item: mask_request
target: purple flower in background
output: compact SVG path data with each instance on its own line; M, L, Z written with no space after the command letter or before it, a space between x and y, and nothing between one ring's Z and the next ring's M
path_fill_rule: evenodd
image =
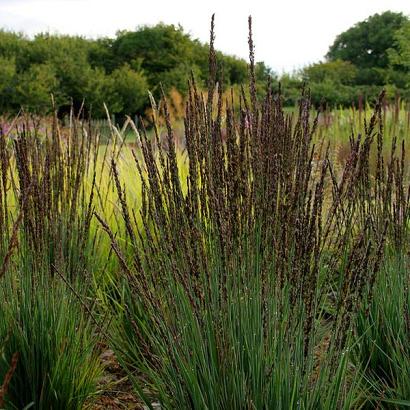
M12 132L14 127L13 125L7 122L1 123L0 121L0 135L5 135L11 138L15 137L15 133L13 132Z
M9 133L10 129L11 128L9 124L5 123L6 124L1 124L0 127L1 133L5 135Z

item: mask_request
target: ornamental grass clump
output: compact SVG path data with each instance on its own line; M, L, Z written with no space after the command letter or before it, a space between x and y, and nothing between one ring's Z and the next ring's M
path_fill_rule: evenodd
M31 126L27 120L17 127L13 145L13 154L15 165L10 171L10 177L16 185L14 196L18 201L18 206L23 212L23 230L24 237L35 258L35 263L49 264L51 274L54 267L61 270L72 280L78 280L79 275L86 276L90 269L90 264L95 263L92 257L94 239L90 228L91 218L94 205L96 164L97 146L96 136L76 119L72 117L72 123L69 129L63 134L55 117L50 128L41 133L36 125Z
M314 141L317 119L312 120L309 92L302 92L297 115L284 114L281 96L268 84L263 101L256 96L254 53L251 26L249 19L250 74L248 99L244 90L240 96L240 110L235 112L233 101L222 101L223 83L215 56L212 20L209 63L210 69L207 97L198 90L194 78L190 80L184 125L189 172L186 181L181 179L172 127L166 102L161 113L153 106L154 118L164 115L167 131L166 142L161 143L156 125L154 139L149 139L144 127L139 134L141 153L135 153L135 166L142 188L140 223L135 209L129 208L116 161L112 161L112 170L127 235L126 241L118 242L116 235L100 215L96 215L110 239L125 274L120 292L123 302L115 304L117 317L113 343L120 361L128 371L136 390L149 407L156 400L163 408L316 409L351 408L362 400L361 374L349 365L350 352L355 343L353 332L358 310L369 300L391 227L386 213L391 203L388 179L372 177L369 164L371 147L384 137L380 119L382 95L363 136L351 137L349 158L338 174L330 160L326 141ZM379 169L385 171L385 163L379 158ZM134 247L130 257L129 248L123 242Z
M398 149L396 139L393 138L390 157L385 171L382 166L378 165L377 177L385 182L386 191L381 196L378 191L375 200L382 209L382 213L388 222L388 242L379 273L375 276L373 295L364 305L358 314L356 330L358 342L354 350L355 354L355 362L360 366L364 376L363 380L369 392L369 400L372 407L395 408L408 408L410 404L410 294L409 290L410 276L410 237L409 233L410 223L410 180L409 169L406 165L405 144L403 139ZM382 139L378 144L380 152L382 149ZM396 158L395 150L399 150Z
M102 373L97 350L95 348L96 339L93 335L95 326L75 297L62 282L56 282L51 279L48 271L37 271L33 273L33 263L20 257L25 266L20 265L18 270L10 269L0 287L0 294L3 302L0 314L0 379L6 378L12 359L17 354L18 358L15 368L8 384L4 400L6 409L21 409L25 408L44 409L81 409L84 403L98 393L97 383Z
M370 408L378 407L396 409L404 409L410 406L410 318L409 311L410 305L409 278L409 255L389 252L383 263L375 284L372 301L360 314L357 320L357 328L358 344L354 350L356 363L360 366L364 375L363 382L368 392Z
M7 390L2 398L5 408L66 409L80 409L89 398L96 394L98 380L101 374L101 367L96 346L96 339L100 329L93 314L93 304L88 302L91 269L96 259L93 254L95 239L90 228L93 209L95 184L92 137L87 135L85 129L77 128L78 120L70 129L69 135L62 135L55 117L50 128L40 133L39 124L29 117L22 117L16 123L12 133L0 133L0 174L1 178L0 201L0 296L2 303L0 314L0 380L7 379ZM9 378L10 365L16 357L13 373Z

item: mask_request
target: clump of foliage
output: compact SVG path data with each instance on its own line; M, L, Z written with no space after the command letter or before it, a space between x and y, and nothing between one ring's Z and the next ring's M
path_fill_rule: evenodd
M73 126L65 141L55 118L52 123L50 136L47 128L43 133L34 119L28 117L19 124L8 129L5 134L0 130L0 245L1 275L0 291L2 306L0 313L0 379L6 378L13 356L19 356L12 376L9 380L4 400L6 408L34 408L38 409L61 408L81 409L86 400L96 393L101 367L95 345L96 322L90 306L84 302L90 277L89 273L92 269L95 238L90 229L95 183L91 182L91 188L87 191L88 173L93 174L93 140L82 130Z
M380 87L389 86L390 91L388 97L392 100L397 93L408 100L407 86L409 79L409 74L406 65L406 45L410 40L407 28L410 19L401 13L387 11L381 14L375 14L338 35L334 42L330 47L326 57L327 61L311 65L303 70L302 76L311 83L313 100L318 105L323 97L332 105L339 105L348 106L358 101L359 96L364 96L369 102L376 97Z
M101 374L101 367L97 353L94 348L95 341L92 335L94 325L84 313L77 300L64 283L56 283L51 280L48 271L34 270L34 264L30 263L26 255L20 255L20 261L27 263L15 269L10 269L3 281L0 292L3 301L0 316L0 344L1 348L0 369L0 379L4 378L10 367L10 361L14 354L18 353L18 361L7 389L5 400L6 408L30 408L41 409L60 408L81 409L86 400L97 393L97 381Z
M399 30L397 30L394 36L394 47L388 49L389 59L394 67L399 70L403 74L402 78L402 82L407 88L410 84L410 21L406 21Z
M358 318L357 330L358 336L358 344L356 350L356 361L361 365L364 375L363 381L368 391L369 400L374 406L381 405L387 408L407 408L410 404L410 384L409 380L410 354L409 344L410 338L409 314L410 298L408 289L409 277L409 259L407 255L391 251L384 261L376 282L373 297L367 308L362 311Z
M396 139L393 139L387 173L383 172L380 162L378 163L376 177L385 181L388 188L387 194L390 199L387 206L385 200L376 192L374 199L383 210L384 216L388 222L387 228L389 239L386 255L383 261L381 270L375 279L375 284L373 296L363 308L358 318L357 331L356 361L361 365L374 405L382 404L389 408L404 408L410 406L410 384L409 380L410 358L410 293L408 288L410 281L409 227L410 215L410 186L406 189L406 180L408 176L408 168L405 161L404 139L401 145L401 152L396 159L394 153L396 149ZM382 140L378 140L378 149L382 150Z
M242 94L238 113L228 101L223 112L222 88L217 79L212 25L208 91L206 99L191 79L185 119L185 133L188 165L187 188L184 192L176 157L175 142L167 105L163 105L167 128L166 147L162 147L157 131L154 141L148 139L144 129L140 138L142 157L134 155L142 188L141 224L136 223L135 211L129 209L115 160L112 169L128 239L134 248L130 258L124 253L113 232L101 217L97 217L109 236L127 278L119 289L123 301L115 307L120 314L113 342L121 362L128 370L136 389L147 405L157 399L164 408L351 408L360 396L360 372L350 373L348 365L353 340L351 336L358 312L370 295L381 262L387 233L385 211L391 204L389 183L380 177L372 180L369 159L375 135L382 139L381 96L363 138L351 138L351 153L340 174L336 174L325 146L312 144L318 120L311 122L309 94L302 94L297 118L284 114L281 95L275 95L269 85L263 100L257 99L252 37L250 29L250 99ZM380 152L379 169L385 171Z
M388 67L389 61L386 51L391 48L397 49L394 37L397 30L400 30L408 20L402 13L397 13L389 11L380 14L376 14L357 24L338 36L333 44L329 49L327 56L329 60L333 61L338 59L350 62L360 69L384 69Z

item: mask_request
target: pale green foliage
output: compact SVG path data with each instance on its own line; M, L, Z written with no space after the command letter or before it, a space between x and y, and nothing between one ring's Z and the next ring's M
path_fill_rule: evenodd
M314 83L320 83L325 81L329 81L333 83L338 83L346 85L354 84L357 74L358 69L351 62L339 60L334 60L321 63L314 64L304 69L303 73L307 80Z
M10 103L10 99L14 98L14 85L16 70L15 58L2 57L0 54L0 110L4 110Z
M397 48L388 50L389 52L389 57L392 64L400 65L410 70L410 21L408 21L402 28L395 33L395 40Z
M43 113L50 111L51 106L51 94L58 94L58 83L54 69L50 64L37 64L31 66L28 70L20 75L20 81L16 88L16 92L18 100L23 101L22 106L27 108L31 111Z
M125 112L133 114L141 110L147 101L147 96L148 84L146 79L141 72L134 72L128 64L124 64L123 66L114 70L110 77L110 91L109 95L111 99L112 107L112 112Z

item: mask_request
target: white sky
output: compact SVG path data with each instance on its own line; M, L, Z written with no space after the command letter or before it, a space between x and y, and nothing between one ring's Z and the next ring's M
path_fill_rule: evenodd
M302 66L322 59L336 36L356 23L375 13L390 10L410 15L410 0L250 0L190 0L0 0L0 27L32 34L42 31L84 35L89 37L104 36L113 36L117 30L126 29L131 30L142 24L155 24L161 21L165 23L181 24L194 38L198 38L202 41L209 41L210 14L216 13L216 47L225 52L247 58L247 18L250 13L253 17L256 60L263 60L278 73L289 72Z

